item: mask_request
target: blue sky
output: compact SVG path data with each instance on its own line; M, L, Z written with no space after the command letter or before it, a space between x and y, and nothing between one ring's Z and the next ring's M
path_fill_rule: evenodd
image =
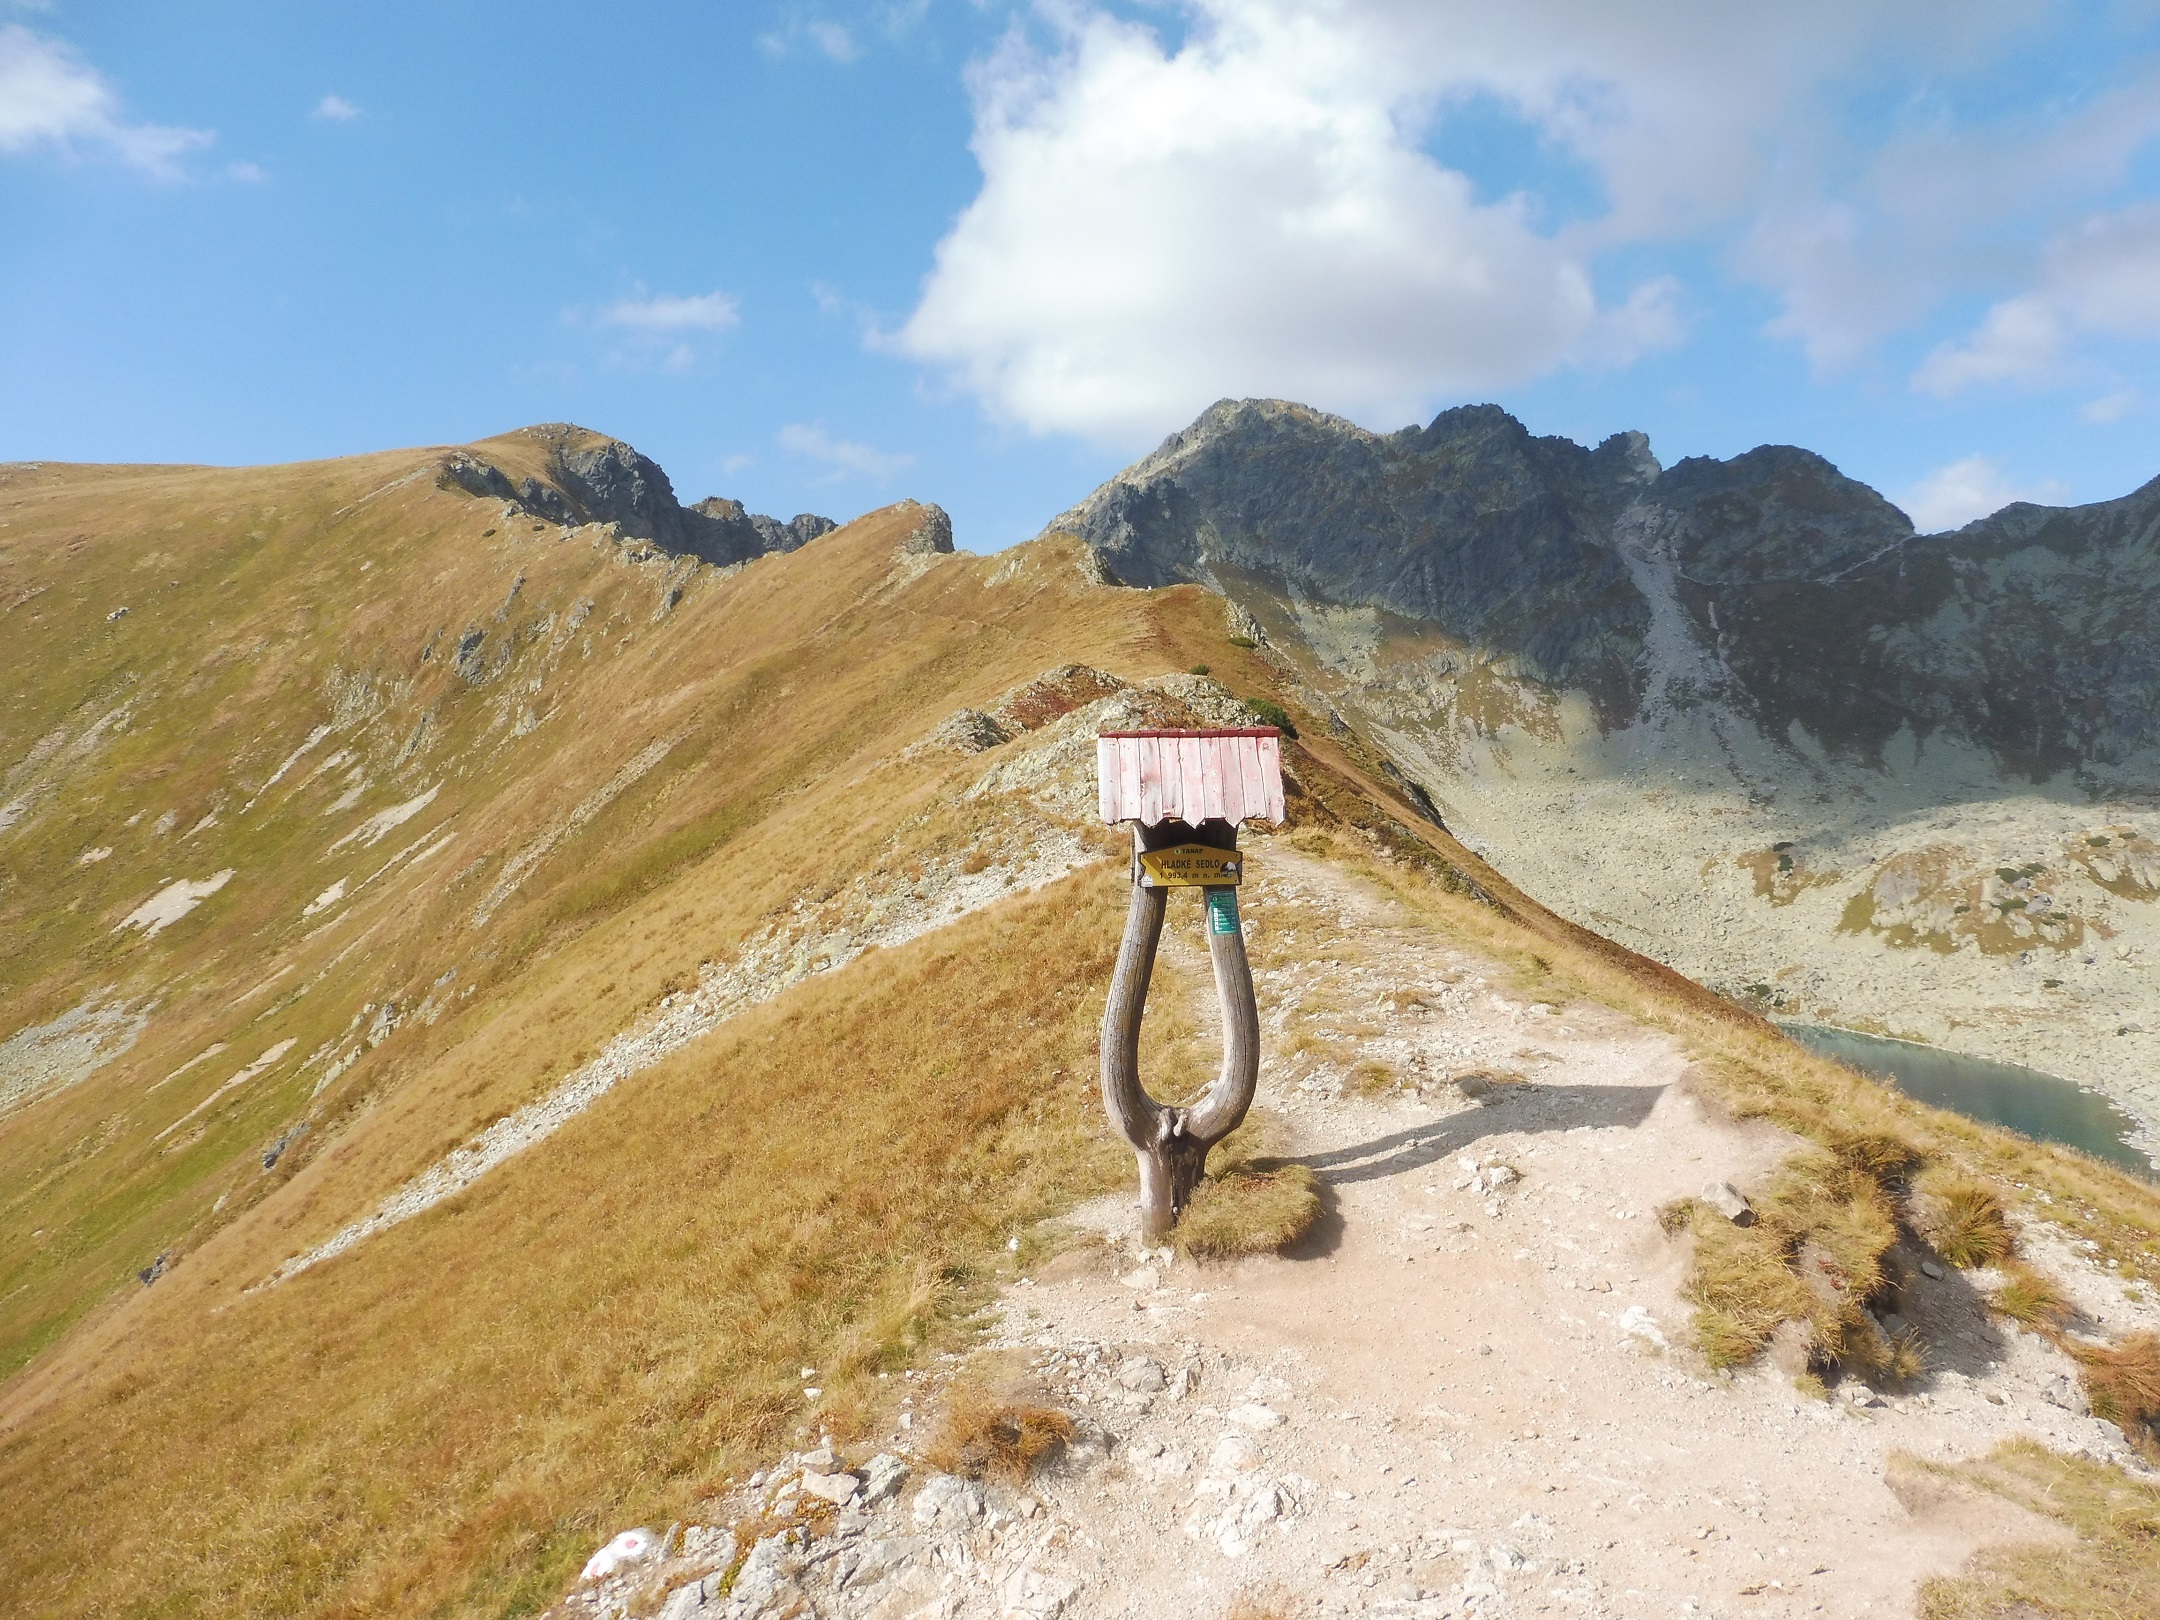
M1938 524L2017 498L2104 500L2160 473L2160 4L1821 0L1807 9L1583 0L737 0L727 5L0 3L0 459L274 461L474 437L562 418L622 436L666 465L684 499L725 492L761 510L849 515L909 494L947 506L965 547L1012 543L1223 394L1297 397L1386 430L1462 402L1495 398L1537 430L1589 441L1636 426L1666 461L1783 441L1812 447Z

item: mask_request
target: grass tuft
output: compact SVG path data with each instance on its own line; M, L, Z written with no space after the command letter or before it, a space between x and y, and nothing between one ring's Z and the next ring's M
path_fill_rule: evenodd
M2094 1415L2117 1424L2148 1459L2160 1458L2160 1336L2149 1332L2132 1336L2115 1347L2089 1346L2071 1341L2066 1346L2079 1364Z
M2015 1242L2001 1200L1992 1188L1976 1180L1951 1173L1933 1172L1922 1178L1913 1210L1919 1229L1946 1261L1964 1270L1995 1265L2011 1257Z
M1886 1287L1886 1256L1899 1237L1894 1186L1912 1169L1908 1155L1887 1150L1878 1138L1853 1138L1833 1150L1802 1151L1787 1162L1757 1200L1755 1224L1740 1228L1692 1199L1659 1212L1669 1231L1691 1226L1696 1238L1695 1263L1686 1294L1698 1306L1694 1327L1698 1347L1715 1367L1733 1366L1751 1360L1765 1349L1782 1321L1804 1322L1814 1361L1851 1370L1891 1373L1899 1357L1869 1316L1868 1306Z
M925 1460L943 1471L973 1479L989 1478L1015 1487L1025 1484L1037 1467L1069 1446L1075 1431L1070 1417L1054 1408L1004 1399L977 1382L960 1382L949 1392L941 1425L925 1452Z
M1924 1581L1916 1597L1919 1620L2107 1620L2160 1612L2160 1490L2117 1467L2088 1457L2056 1454L2028 1440L2005 1444L1980 1462L1949 1466L1898 1459L1903 1469L1988 1491L2076 1532L2073 1544L2029 1543L1989 1548L1975 1555L1958 1575Z
M2049 1335L2057 1334L2064 1328L2073 1313L2071 1305L2049 1280L2029 1266L2011 1260L2004 1267L2006 1280L1996 1291L1990 1303L1995 1312L2029 1329Z
M1254 1160L1230 1165L1201 1184L1172 1234L1172 1242L1179 1251L1198 1259L1227 1259L1282 1252L1310 1232L1322 1212L1319 1177L1306 1165L1276 1160Z

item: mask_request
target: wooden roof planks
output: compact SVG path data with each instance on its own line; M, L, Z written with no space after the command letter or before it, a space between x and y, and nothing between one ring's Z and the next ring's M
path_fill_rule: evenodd
M1106 732L1098 736L1099 813L1106 823L1137 821L1149 827L1171 819L1194 825L1206 820L1224 820L1234 825L1253 818L1281 824L1285 817L1279 730L1269 727L1182 731L1151 730Z

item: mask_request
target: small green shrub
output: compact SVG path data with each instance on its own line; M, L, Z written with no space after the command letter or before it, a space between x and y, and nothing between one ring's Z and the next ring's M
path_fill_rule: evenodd
M1197 663L1189 667L1188 673L1197 676L1206 676L1210 674L1210 666L1205 663Z
M1258 645L1256 641L1250 638L1238 635L1233 635L1226 638L1229 645L1243 649L1256 649Z
M1287 712L1278 702L1264 698L1249 699L1249 706L1260 718L1263 724L1277 727L1286 737L1297 738L1298 731Z

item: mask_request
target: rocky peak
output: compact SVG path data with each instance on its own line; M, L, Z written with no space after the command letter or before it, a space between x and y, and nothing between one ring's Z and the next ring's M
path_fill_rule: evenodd
M739 501L712 496L687 508L680 504L665 470L627 443L569 424L543 424L518 430L516 437L538 439L549 447L546 482L529 476L514 484L500 468L467 450L452 451L442 462L440 481L475 495L510 500L537 517L556 524L613 523L623 536L650 541L664 551L723 566L778 552L790 552L837 527L831 519L805 512L786 522L747 511Z
M1873 760L1898 732L1978 743L2021 776L2125 764L2160 745L2160 662L2148 628L2160 610L2160 480L2122 500L2069 510L2017 505L1952 534L1922 537L1894 504L1806 449L1768 444L1726 460L1695 456L1662 470L1642 433L1616 434L1594 448L1534 434L1497 405L1461 406L1387 436L1288 401L1222 401L1049 525L1085 540L1108 579L1145 587L1194 580L1294 619L1310 603L1379 610L1510 671L1549 688L1582 690L1608 729L1640 720L1655 665L1695 672L1658 688L1691 703L1738 703L1769 738L1786 739L1796 723L1821 746Z
M903 554L916 555L951 554L954 549L952 524L949 515L939 506L910 499L898 504L902 511L911 510L915 513L915 522L899 548Z

